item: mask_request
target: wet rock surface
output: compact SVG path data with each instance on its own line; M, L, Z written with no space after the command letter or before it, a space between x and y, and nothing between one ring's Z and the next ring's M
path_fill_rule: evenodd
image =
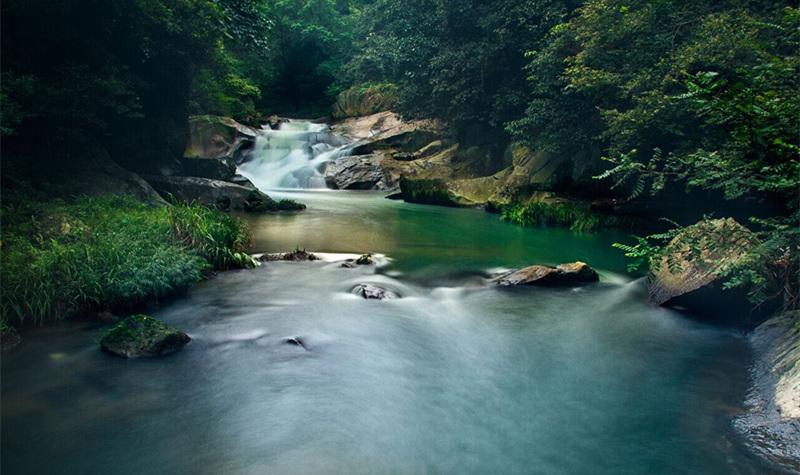
M192 339L183 332L146 315L135 315L127 318L115 325L101 338L100 343L101 348L108 353L127 358L152 357L166 355L178 351Z
M400 297L399 294L392 291L376 285L367 283L362 283L353 288L351 292L356 295L360 296L365 299L382 300L395 299Z
M495 279L496 284L502 286L564 286L595 282L599 281L599 275L589 266L585 263L578 261L571 263L561 264L555 267L543 265L534 265L505 274Z

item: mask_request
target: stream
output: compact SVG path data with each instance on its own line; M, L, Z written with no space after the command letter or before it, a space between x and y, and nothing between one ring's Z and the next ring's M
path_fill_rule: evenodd
M743 409L751 357L748 343L740 330L707 324L686 314L646 304L642 280L625 272L625 259L610 244L626 237L616 233L576 234L564 229L519 228L482 211L410 204L386 199L382 193L300 189L286 176L305 177L312 188L318 177L302 162L305 172L292 175L288 166L280 189L266 190L276 198L292 198L309 205L303 213L244 216L254 232L254 253L303 249L331 253L381 253L377 266L341 267L339 262L269 262L256 269L225 272L198 285L186 295L152 312L154 316L187 332L194 340L181 352L161 359L125 360L100 352L96 342L106 327L95 323L70 323L38 330L2 360L2 474L48 473L101 474L427 473L760 474L771 470L749 453L730 423ZM600 272L601 282L583 287L500 289L485 285L487 277L502 270L537 263L555 263L584 260ZM349 293L355 284L376 283L400 293L399 300L367 301ZM262 187L267 181L253 164L248 173ZM301 337L306 347L285 344L289 337ZM266 161L274 171L285 157ZM305 153L304 160L316 160L319 154Z

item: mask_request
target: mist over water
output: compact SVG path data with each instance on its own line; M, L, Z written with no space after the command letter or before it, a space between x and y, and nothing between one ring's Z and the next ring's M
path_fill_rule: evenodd
M331 133L327 125L306 121L290 120L281 124L277 130L266 127L260 130L254 148L250 153L247 161L238 167L238 173L248 178L259 188L263 190L287 188L327 188L321 172L324 164L346 154L349 148L346 140Z
M163 359L128 361L99 352L95 341L104 329L92 324L64 333L50 329L27 339L2 365L2 473L43 473L55 465L64 473L260 474L265 473L428 473L759 474L771 472L745 450L730 423L744 399L750 357L747 342L737 331L704 324L678 312L646 305L640 280L624 273L624 260L608 245L620 237L606 233L580 235L557 229L527 229L510 225L480 211L405 204L368 192L305 192L275 192L276 197L294 197L310 205L306 213L250 217L258 251L286 250L297 246L319 251L384 253L381 265L344 269L336 262L271 262L257 269L227 272L195 287L188 296L152 313L155 317L186 330L194 340L181 352ZM601 272L601 282L584 287L500 289L485 285L487 276L503 268L586 259ZM375 283L399 293L401 298L388 301L367 301L349 293L359 283ZM307 348L284 344L289 337L301 337Z

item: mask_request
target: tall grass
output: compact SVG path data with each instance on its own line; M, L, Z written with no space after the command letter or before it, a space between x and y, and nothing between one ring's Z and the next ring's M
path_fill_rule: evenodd
M501 219L517 224L528 226L559 226L568 227L575 232L584 232L591 231L606 227L621 227L625 225L622 219L618 217L594 213L586 205L570 202L555 202L533 201L525 204L519 203L506 206L501 210Z
M245 252L249 236L243 224L230 216L195 205L181 205L153 208L125 197L81 198L74 203L52 202L30 202L23 199L4 199L2 210L2 239L0 281L0 319L9 324L16 325L29 321L37 324L65 318L87 311L135 307L181 290L200 280L206 270L249 266L252 262Z

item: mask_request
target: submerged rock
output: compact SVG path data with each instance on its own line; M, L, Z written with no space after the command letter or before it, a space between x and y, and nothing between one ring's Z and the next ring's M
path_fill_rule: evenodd
M585 263L579 261L572 263L561 264L555 267L540 265L533 265L501 276L494 281L499 285L504 286L517 286L521 285L532 286L548 286L571 285L585 283L595 282L599 281L599 275L589 266Z
M372 284L362 283L353 288L351 292L364 298L365 299L371 299L382 300L399 298L398 294L390 290Z
M103 350L116 355L128 358L148 357L161 356L178 351L192 339L183 332L146 315L134 315L125 319L114 326L101 338L100 345Z
M305 350L306 346L305 342L302 337L297 336L295 337L291 337L284 339L284 343L289 345L303 347Z

